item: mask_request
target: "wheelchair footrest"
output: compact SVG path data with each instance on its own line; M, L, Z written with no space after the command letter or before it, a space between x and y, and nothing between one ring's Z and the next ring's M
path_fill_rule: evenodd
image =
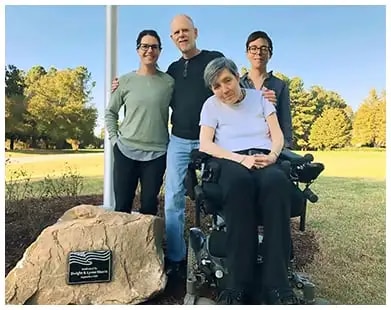
M187 293L185 294L187 295L185 295L183 304L186 305L195 305L196 303L196 295L191 294Z
M187 278L186 285L186 290L187 294L189 294L195 296L196 292L197 292L197 288L196 286L197 282L194 276L190 277L192 278Z

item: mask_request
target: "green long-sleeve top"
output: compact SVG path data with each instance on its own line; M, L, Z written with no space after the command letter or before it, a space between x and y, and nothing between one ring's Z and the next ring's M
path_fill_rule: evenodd
M105 111L105 121L110 141L114 145L118 138L122 144L131 148L146 151L165 151L168 143L168 110L174 86L174 80L167 74L160 71L153 75L138 75L135 71L119 77L119 87L113 92L108 106ZM125 117L118 128L118 113L122 105L125 105Z

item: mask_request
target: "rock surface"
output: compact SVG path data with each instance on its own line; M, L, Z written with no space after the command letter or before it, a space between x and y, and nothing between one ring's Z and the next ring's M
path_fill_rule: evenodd
M61 217L57 223L44 229L35 242L28 247L22 258L6 278L6 304L55 304L59 305L76 304L135 304L143 302L154 296L163 290L167 281L164 271L162 241L164 230L164 224L161 218L148 215L123 213L104 210L100 207L88 205L80 205L69 210ZM99 283L77 284L71 285L67 284L68 274L68 254L72 251L96 251L99 250L112 250L112 278L110 282Z

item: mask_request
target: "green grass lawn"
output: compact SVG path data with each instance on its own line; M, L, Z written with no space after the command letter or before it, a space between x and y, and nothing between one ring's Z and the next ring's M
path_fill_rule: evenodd
M311 152L316 160L325 164L326 169L312 187L319 196L319 202L315 204L309 204L306 229L316 233L320 247L320 251L316 256L314 262L307 266L305 272L309 273L317 286L317 294L337 304L386 304L386 265L385 242L386 238L385 229L386 211L385 170L386 152L374 152L336 151L334 152ZM87 153L83 156L66 158L67 165L75 169L84 177L84 185L83 194L103 194L103 153L91 154ZM52 156L50 160L24 163L6 164L6 180L12 175L12 171L23 169L29 173L34 178L41 178L49 174L53 176L60 176L65 168L64 158L59 154L58 158ZM44 155L35 155L40 157Z
M320 177L317 183L313 185L313 189L319 194L319 203L309 205L306 228L316 232L321 250L311 265L306 270L313 278L319 294L337 304L385 304L386 300L386 229L385 225L386 213L386 200L385 181L380 181L361 178Z

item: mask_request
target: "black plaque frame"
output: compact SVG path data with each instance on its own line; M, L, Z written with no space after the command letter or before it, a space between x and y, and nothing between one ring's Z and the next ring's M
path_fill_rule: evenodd
M68 269L67 282L69 285L80 284L96 283L105 282L110 282L112 278L112 250L97 250L95 251L73 251L69 253L68 258Z

